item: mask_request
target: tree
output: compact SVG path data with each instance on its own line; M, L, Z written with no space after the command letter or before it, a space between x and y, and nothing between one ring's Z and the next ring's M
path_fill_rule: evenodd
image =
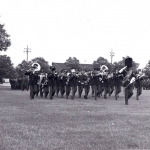
M9 36L4 28L4 25L0 24L0 51L6 51L7 49L11 44L10 38L9 40L10 34Z
M79 69L79 60L75 57L71 58L73 57L69 57L66 61L65 64L68 69L74 68Z
M150 59L144 68L144 72L146 76L148 76L149 79L150 77Z
M30 61L29 62L30 66L34 63L39 63L41 67L41 71L48 72L50 68L48 61L47 62L44 58L40 57L36 57L38 58L35 58Z
M118 67L120 69L124 67L125 67L125 57L123 57L122 60L121 60L118 62L114 62L113 64L113 68ZM133 70L135 70L139 67L139 63L136 63L133 59L132 61L132 66ZM128 55L127 57L129 57Z
M6 55L0 55L0 78L11 78L15 77L15 68L14 68L12 63L10 57L9 57Z
M17 76L18 77L22 78L23 77L25 72L30 69L31 64L30 63L25 61L24 59L16 68L16 72Z
M100 57L95 61L93 63L93 68L103 66L101 65L106 65L109 69L110 70L111 70L111 66L112 66L108 61L108 60L102 57Z

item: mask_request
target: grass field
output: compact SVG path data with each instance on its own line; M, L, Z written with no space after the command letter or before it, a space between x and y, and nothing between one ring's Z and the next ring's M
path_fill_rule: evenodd
M129 105L125 105L123 94L120 94L118 101L114 100L114 95L113 95L107 99L99 98L96 102L92 96L90 95L88 100L82 98L80 99L76 97L74 100L56 97L52 100L46 99L42 99L38 97L33 100L29 100L29 92L26 91L12 90L8 87L4 87L0 86L0 150L109 150L146 149L150 149L150 91L146 90L142 92L144 93L140 96L140 100L135 100L135 93L129 101Z

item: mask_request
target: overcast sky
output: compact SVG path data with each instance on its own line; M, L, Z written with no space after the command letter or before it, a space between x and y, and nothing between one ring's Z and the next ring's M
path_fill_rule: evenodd
M11 57L11 59L15 66L22 62L22 60L26 59L26 53L23 52L27 45L31 48L31 53L29 53L29 60L30 60L36 57L44 57L50 64L53 62L64 62L69 57L77 57L80 61L80 63L91 63L100 56L101 56L111 61L110 54L112 48L116 55L113 58L113 62L121 60L124 57L128 55L132 57L136 62L140 63L140 67L144 67L150 58L150 0L0 0L0 23L5 24L5 28L10 36L12 44L8 49L7 52L1 52L1 54L5 54Z

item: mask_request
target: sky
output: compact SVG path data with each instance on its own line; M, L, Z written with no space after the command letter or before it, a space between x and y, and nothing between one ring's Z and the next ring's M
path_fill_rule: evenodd
M76 57L82 63L91 63L101 56L105 58L111 63L111 58L110 53L112 49L115 54L112 62L119 61L124 57L128 56L132 57L134 61L140 63L140 68L144 68L150 59L150 0L76 0L0 0L0 23L5 24L5 28L10 36L11 41L11 45L6 52L1 52L0 54L10 56L15 67L24 60L26 60L26 53L22 51L28 46L32 50L29 54L29 60L30 60L36 57L42 57L49 62L50 66L52 62L60 62L64 63L69 57Z

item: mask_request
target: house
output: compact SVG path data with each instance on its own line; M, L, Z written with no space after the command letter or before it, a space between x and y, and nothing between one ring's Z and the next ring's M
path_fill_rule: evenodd
M53 66L57 69L55 70L60 72L62 69L66 69L67 71L67 66L64 64L66 63L62 63L52 62L52 66ZM79 66L80 68L92 71L93 69L93 64L79 64Z

